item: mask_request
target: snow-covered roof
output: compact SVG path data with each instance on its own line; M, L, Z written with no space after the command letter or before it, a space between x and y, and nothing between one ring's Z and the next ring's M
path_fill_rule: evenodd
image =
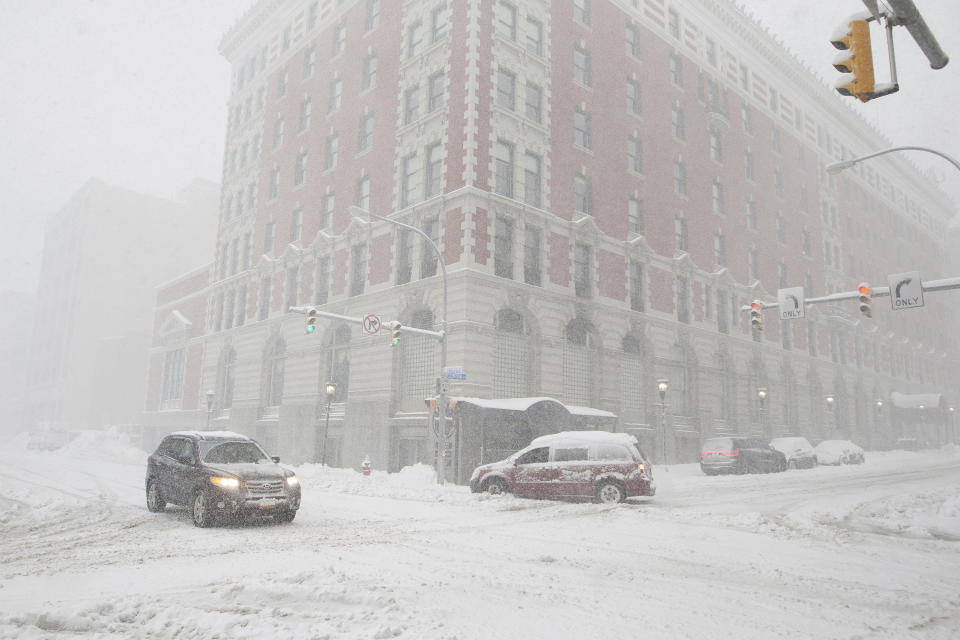
M531 441L531 446L544 446L550 444L564 443L581 444L609 443L614 442L624 444L637 444L636 436L621 432L595 431L566 431L557 433L540 436Z
M907 394L896 392L891 392L890 396L894 407L905 409L918 409L922 406L928 409L940 408L943 401L942 395L933 393L925 394Z
M498 410L523 412L540 403L552 404L565 408L572 416L599 417L614 419L618 418L615 413L603 410L589 407L566 405L556 399L549 397L505 398L489 399L470 397L449 397L449 401L471 404L478 407Z

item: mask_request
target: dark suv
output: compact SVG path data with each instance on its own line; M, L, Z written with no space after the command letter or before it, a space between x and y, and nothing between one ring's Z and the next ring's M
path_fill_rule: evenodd
M786 456L771 446L766 439L750 437L719 437L705 440L701 447L700 458L700 467L705 474L710 475L721 473L760 473L785 471L787 467Z
M193 522L197 527L206 527L216 522L254 514L273 516L278 522L289 522L294 519L301 500L301 488L294 472L279 465L279 457L270 457L257 442L245 436L230 432L184 432L171 433L161 441L157 449L148 459L145 483L147 508L152 512L162 512L168 502L191 509Z

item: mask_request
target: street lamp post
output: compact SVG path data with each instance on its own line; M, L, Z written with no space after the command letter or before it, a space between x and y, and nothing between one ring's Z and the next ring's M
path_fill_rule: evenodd
M446 428L447 394L446 365L447 361L447 276L445 262L442 254L434 241L423 230L390 218L376 215L356 206L349 206L352 215L361 219L370 218L384 221L417 234L423 238L433 250L437 257L441 269L442 303L440 338L441 347L440 362L440 380L438 398L438 431L437 435L438 455L438 482L442 485L445 481L445 474L447 442Z
M211 417L213 404L215 393L213 390L207 390L205 393L207 410L206 423L206 429L209 430L210 421Z
M766 431L765 416L765 401L767 394L767 390L764 386L757 389L757 394L759 402L759 412L761 431L764 435L767 435Z
M955 406L950 406L948 410L949 412L950 427L950 431L949 440L953 442L957 442L957 437L955 421Z
M321 466L325 466L326 460L326 445L330 419L331 405L336 393L337 385L333 382L327 382L324 387L327 400L326 405L324 428L320 439L321 451L320 460Z
M832 394L826 394L825 399L828 411L828 427L830 431L829 436L834 437L836 428L834 410L835 396Z
M660 400L659 406L660 410L660 430L661 450L662 460L666 469L666 437L667 433L666 424L666 408L665 399L666 393L669 387L669 382L666 378L657 379L657 388Z
M960 162L942 152L929 148L921 146L899 146L886 149L849 160L844 160L829 164L825 168L828 174L833 175L851 167L862 161L893 152L900 151L922 151L934 154L943 158L949 162L960 171Z
M877 399L875 402L876 409L875 430L875 438L879 439L882 443L886 439L879 437L881 436L880 432L882 423L882 411L884 403L883 403L882 399Z

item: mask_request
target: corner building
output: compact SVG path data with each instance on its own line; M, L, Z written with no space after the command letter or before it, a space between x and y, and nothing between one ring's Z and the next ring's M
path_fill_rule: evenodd
M352 219L349 205L422 229L437 242L447 268L448 365L462 367L467 380L453 380L454 416L453 478L464 483L476 463L521 445L550 426L515 411L490 409L480 421L458 420L459 408L482 408L485 400L547 397L561 401L581 427L614 417L616 428L636 433L657 459L694 461L701 437L729 433L852 438L869 447L889 446L906 433L948 439L947 403L956 401L957 339L938 328L958 310L946 294L933 295L920 312L893 312L878 298L872 319L859 319L855 302L810 308L805 319L782 322L768 310L763 331L752 331L742 307L754 299L774 300L780 287L804 286L808 297L855 289L862 280L885 286L887 273L918 269L928 280L947 276L946 228L954 206L903 157L887 156L835 177L824 165L890 145L730 1L720 0L396 0L263 0L226 33L220 49L234 66L217 256L205 279L203 317L188 317L175 301L196 307L196 292L166 293L156 321L180 337L156 336L146 422L164 427L203 424L207 389L211 390L208 425L250 433L285 458L356 467L367 454L375 467L395 470L415 462L434 463L435 441L424 399L434 396L441 346L430 338L405 333L393 348L387 335L366 335L357 324L321 318L316 334L304 335L304 316L286 311L299 304L354 318L370 314L411 327L439 330L443 291L438 260L421 238L386 222ZM934 393L944 402L924 420L895 418L890 394ZM164 363L179 349L186 374L170 379ZM656 388L658 379L670 381L662 406ZM323 388L329 380L338 386L329 403Z

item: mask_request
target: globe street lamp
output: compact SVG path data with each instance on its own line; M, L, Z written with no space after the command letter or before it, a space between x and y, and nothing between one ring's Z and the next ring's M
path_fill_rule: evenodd
M882 399L877 399L875 402L876 409L875 432L875 437L879 438L880 434L882 415L883 403ZM882 442L884 439L881 439Z
M334 382L326 382L324 389L327 399L326 408L326 412L323 432L321 438L321 453L320 460L321 466L325 466L326 450L326 444L329 427L330 413L331 404L336 394L337 386Z
M760 419L761 433L766 433L765 422L765 400L767 396L767 390L764 386L757 389L757 394L759 402Z
M666 421L665 417L666 411L665 397L669 386L669 382L666 378L657 379L657 388L660 400L659 407L660 407L661 447L662 460L666 465Z
M836 427L835 422L834 406L835 400L835 396L832 394L826 394L825 399L826 403L829 414L828 423L829 421L830 435L833 436Z
M206 400L207 412L206 425L206 429L209 430L210 421L211 417L213 404L215 393L213 390L208 390L205 392Z

